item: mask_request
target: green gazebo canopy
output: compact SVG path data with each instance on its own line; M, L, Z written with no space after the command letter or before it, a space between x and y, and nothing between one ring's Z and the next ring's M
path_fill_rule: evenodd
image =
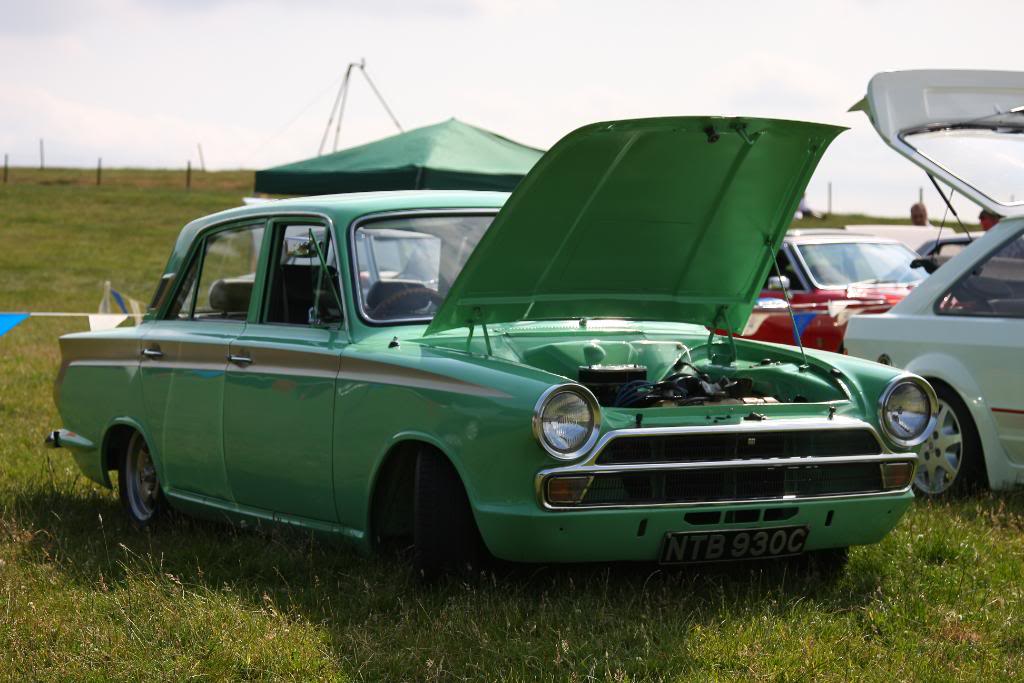
M255 192L272 194L309 195L385 190L424 189L458 189L511 191L543 154L541 150L525 146L486 130L453 119L416 129L353 148L255 172Z

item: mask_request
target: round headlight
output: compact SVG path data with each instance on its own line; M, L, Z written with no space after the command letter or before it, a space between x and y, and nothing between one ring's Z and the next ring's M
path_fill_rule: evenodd
M543 394L535 407L533 422L534 433L545 450L554 457L563 460L572 460L588 450L592 446L598 435L600 422L599 408L596 400L590 392L578 385L560 385L550 389Z
M934 427L937 408L937 401L934 391L929 384L920 378L901 376L891 382L881 396L879 406L881 426L887 437L898 446L905 447L917 446L925 440Z

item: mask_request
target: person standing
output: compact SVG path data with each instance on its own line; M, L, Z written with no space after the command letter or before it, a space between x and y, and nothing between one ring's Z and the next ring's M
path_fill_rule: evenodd
M996 225L1002 217L997 214L987 210L982 210L979 215L979 222L982 230L987 231Z
M910 207L910 214L911 224L915 226L931 226L928 219L927 207L921 202L917 202Z

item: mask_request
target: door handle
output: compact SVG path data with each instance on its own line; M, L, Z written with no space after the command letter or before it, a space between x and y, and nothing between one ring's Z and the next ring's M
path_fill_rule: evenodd
M156 359L162 358L165 354L157 347L151 347L149 348L144 348L141 352L142 355L147 358Z
M227 355L229 362L237 364L237 365L246 366L253 362L252 358L248 355L232 354Z

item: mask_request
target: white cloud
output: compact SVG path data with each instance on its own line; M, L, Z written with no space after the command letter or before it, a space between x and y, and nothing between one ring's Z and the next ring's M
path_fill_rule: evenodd
M984 13L966 11L952 0L796 2L782 4L745 1L700 4L654 1L632 3L585 1L429 0L425 2L331 0L96 0L4 1L0 36L0 146L21 163L35 163L38 137L45 137L53 163L92 165L101 154L113 164L180 167L202 141L210 167L257 167L294 160L315 153L335 90L347 62L361 57L407 129L454 116L536 146L550 146L564 133L587 122L623 117L682 114L743 114L825 121L850 126L828 153L809 189L811 203L822 206L831 179L836 210L904 214L927 179L878 140L862 114L845 114L873 73L882 69L928 67L1016 68L1019 64L1013 22L992 20L1015 14L1016 2L992 0ZM341 144L358 144L395 131L364 83L356 82L349 98ZM939 209L933 191L932 215Z

